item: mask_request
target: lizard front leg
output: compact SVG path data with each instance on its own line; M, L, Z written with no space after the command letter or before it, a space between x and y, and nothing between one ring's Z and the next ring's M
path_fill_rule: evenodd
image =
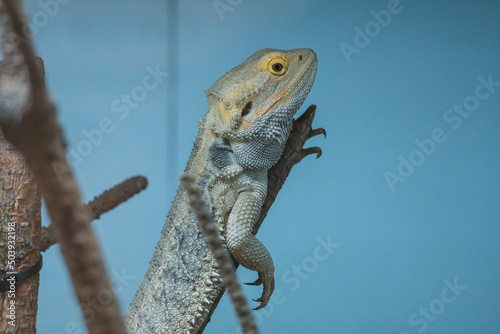
M258 285L262 284L264 285L262 297L256 300L261 303L256 310L266 306L274 290L274 269L273 261L270 254L266 248L252 233L253 228L259 217L261 209L267 190L267 171L253 171L251 172L261 174L258 180L253 179L247 183L246 187L238 193L236 201L229 216L227 226L227 247L232 256L243 266L247 268L258 272L259 279L252 284Z

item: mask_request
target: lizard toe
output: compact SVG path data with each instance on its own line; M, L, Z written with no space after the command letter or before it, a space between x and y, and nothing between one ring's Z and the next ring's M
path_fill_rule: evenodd
M319 128L315 129L311 129L308 135L308 139L309 139L315 136L322 134L324 135L324 138L326 138L326 130L323 128Z
M266 306L268 304L266 303L261 303L260 305L252 309L255 310L259 310Z
M299 161L300 161L305 157L311 154L316 154L316 158L317 158L321 157L322 153L322 152L321 148L317 147L312 147L310 148L302 149L301 153L300 151Z
M256 281L248 283L244 283L244 284L249 285L255 285L257 286L263 284L263 282L260 277L256 280Z
M260 305L255 308L254 309L254 310L258 310L266 306L267 305L274 290L275 282L274 276L273 272L259 272L259 279L256 281L260 281L263 285L263 293L261 297L257 299L254 299L254 301L262 303Z

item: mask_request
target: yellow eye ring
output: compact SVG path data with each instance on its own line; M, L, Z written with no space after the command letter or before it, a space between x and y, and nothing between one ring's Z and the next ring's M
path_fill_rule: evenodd
M282 58L274 58L269 62L267 67L269 72L275 75L276 75L280 76L285 74L287 70L287 61Z

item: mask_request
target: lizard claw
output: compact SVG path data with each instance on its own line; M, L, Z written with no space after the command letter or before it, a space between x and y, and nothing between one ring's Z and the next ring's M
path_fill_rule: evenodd
M255 299L253 299L253 301L262 303L258 306L252 309L254 310L258 310L262 308L267 305L268 301L265 301L264 303L262 296L261 298Z
M267 305L269 301L270 300L263 300L262 296L261 298L257 299L254 299L254 301L262 303L260 305L254 308L253 309L253 310L257 310L261 309Z
M300 158L299 162L305 157L311 154L317 154L316 159L322 156L322 152L321 148L317 147L312 147L310 148L302 149L301 153L300 154Z
M275 281L273 272L269 273L259 272L259 277L256 282L260 282L259 285L263 283L264 287L262 296L258 299L254 299L254 301L262 303L260 305L255 308L252 309L254 310L258 310L266 306L267 305L274 290Z
M308 139L318 135L321 134L325 135L324 136L325 139L326 137L326 130L323 128L318 128L316 129L311 129L311 130L308 135Z
M250 283L245 283L243 284L250 285L259 285L263 284L263 282L260 277L255 281Z

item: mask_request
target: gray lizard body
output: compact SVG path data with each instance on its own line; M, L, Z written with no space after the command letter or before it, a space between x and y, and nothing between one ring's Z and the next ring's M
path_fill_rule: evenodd
M312 86L316 74L317 62L315 53L309 49L280 50L264 49L256 52L243 63L228 72L207 91L208 110L199 125L199 133L185 171L196 179L213 220L216 224L221 235L226 241L227 248L236 261L245 267L258 272L258 278L253 284L263 284L264 290L258 308L265 307L274 290L274 266L271 256L263 244L251 232L259 216L267 191L267 170L279 160L291 129L294 115L303 102ZM190 207L186 192L181 186L174 200L150 266L139 291L126 315L127 326L132 333L196 333L208 315L210 306L223 288L217 265L206 243L205 237L198 225L196 214Z

